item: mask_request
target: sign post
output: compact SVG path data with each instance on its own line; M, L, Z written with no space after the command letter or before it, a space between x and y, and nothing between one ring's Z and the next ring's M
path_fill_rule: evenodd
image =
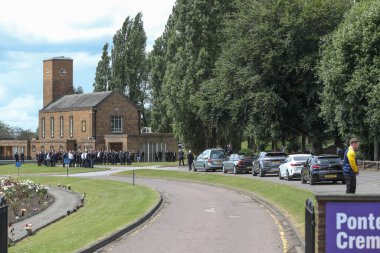
M22 165L22 163L20 162L16 162L15 165L17 167L18 173L18 178L20 175L20 168Z
M3 253L7 253L8 251L8 206L6 205L2 205L2 203L0 203L0 252Z
M367 252L365 253L380 252L380 195L317 195L316 198L318 202L318 252L335 253L335 252L354 253Z
M69 174L69 169L70 159L66 158L64 160L65 167L67 168L67 179Z

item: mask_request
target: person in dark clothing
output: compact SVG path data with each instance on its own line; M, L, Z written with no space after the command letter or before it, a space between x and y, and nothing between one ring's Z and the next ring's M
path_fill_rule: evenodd
M187 157L189 169L190 172L192 169L193 162L194 160L194 156L192 152L191 151L190 149L187 155Z
M19 155L17 151L14 156L15 161L17 162L21 161L19 159Z
M185 165L184 162L184 153L182 149L181 149L178 154L179 162L179 166L181 166L181 161L183 166Z
M21 163L23 163L24 165L25 161L25 157L24 153L21 153L20 155L21 159Z
M359 147L359 140L356 138L352 138L350 141L350 145L347 149L344 154L343 167L343 173L345 178L346 184L346 193L349 194L355 194L356 190L356 178L358 174L359 176L359 169L357 163L356 151L358 151Z

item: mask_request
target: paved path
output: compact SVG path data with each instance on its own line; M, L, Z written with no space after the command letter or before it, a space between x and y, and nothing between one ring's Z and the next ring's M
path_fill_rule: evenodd
M55 202L48 208L42 212L29 218L22 221L18 222L13 225L14 229L14 234L13 240L19 240L27 235L25 228L25 224L32 224L33 231L46 226L58 219L62 218L66 215L68 210L72 210L77 207L80 202L80 198L77 194L63 189L51 188L48 192L55 197Z
M282 215L274 213L250 197L228 189L199 184L183 182L138 178L136 183L155 188L165 195L165 203L163 209L151 220L141 228L121 238L117 241L99 250L98 252L142 252L189 253L216 252L220 253L241 252L264 252L268 253L287 252L297 252L300 248L300 241ZM112 177L111 174L120 171L139 168L125 168L115 167L108 171L71 175L77 177L88 177L127 182L131 182L131 177ZM177 168L156 168L161 169L172 170Z

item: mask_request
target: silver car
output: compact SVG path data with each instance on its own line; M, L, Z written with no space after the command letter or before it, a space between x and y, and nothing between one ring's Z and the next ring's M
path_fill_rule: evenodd
M205 172L210 170L215 171L223 168L223 164L226 160L226 155L224 150L222 149L207 149L199 155L193 164L193 170L196 171L205 171Z

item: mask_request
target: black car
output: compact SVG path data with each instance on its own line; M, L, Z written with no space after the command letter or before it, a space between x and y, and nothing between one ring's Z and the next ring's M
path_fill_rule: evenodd
M304 163L303 168L301 172L301 182L304 184L309 181L310 185L314 185L316 182L329 181L336 183L340 181L344 184L345 182L342 165L342 161L340 157L335 155L322 155L318 156L312 156Z

